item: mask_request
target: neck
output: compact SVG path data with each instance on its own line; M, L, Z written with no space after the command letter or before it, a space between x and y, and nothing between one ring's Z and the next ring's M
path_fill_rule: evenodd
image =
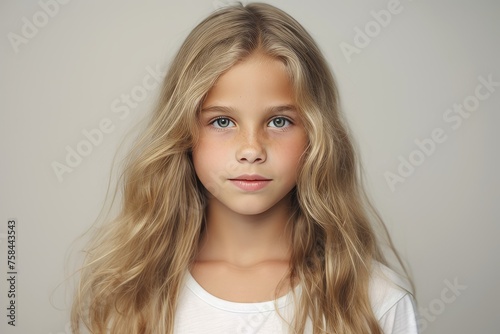
M232 211L220 202L211 198L207 204L206 221L206 229L200 244L200 250L197 261L222 261L233 266L243 268L253 267L268 261L288 261L290 257L290 250L291 242L288 224L293 224L289 221L290 213L289 196L285 196L281 201L268 210L259 214L251 215L242 215Z

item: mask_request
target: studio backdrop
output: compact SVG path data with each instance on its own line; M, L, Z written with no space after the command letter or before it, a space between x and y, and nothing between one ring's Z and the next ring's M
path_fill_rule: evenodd
M500 271L499 161L500 89L500 3L496 1L366 0L344 1L339 0L289 1L266 1L291 14L311 33L324 53L338 82L342 106L361 156L367 190L384 221L415 282L421 331L428 334L499 333L500 325L498 310ZM104 204L109 180L117 179L116 166L133 141L136 129L154 106L168 65L191 29L212 11L231 2L222 0L158 1L3 0L0 4L0 144L1 162L0 185L0 334L70 334L69 313L73 283L66 279L75 269L86 236L79 238L94 224Z

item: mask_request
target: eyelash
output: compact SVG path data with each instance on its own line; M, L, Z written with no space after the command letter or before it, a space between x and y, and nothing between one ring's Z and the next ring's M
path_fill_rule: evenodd
M282 119L290 123L289 124L288 126L278 127L274 127L280 130L278 131L287 131L289 127L289 126L294 124L293 121L286 117L280 116L276 117L274 117L274 118L270 120L268 124L272 122L277 119ZM213 126L214 123L221 119L226 119L234 123L230 118L222 116L221 116L219 117L218 117L209 122L209 124ZM216 128L218 127L212 127L214 130L219 131L223 131L228 127L222 127Z

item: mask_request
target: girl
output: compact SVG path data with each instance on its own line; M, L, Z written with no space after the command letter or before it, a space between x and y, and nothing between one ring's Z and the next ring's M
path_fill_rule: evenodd
M361 186L356 156L347 127L340 112L336 85L325 60L311 36L290 16L269 4L253 3L245 6L239 4L218 10L194 28L181 47L166 76L159 103L145 131L131 151L123 175L123 201L120 213L99 231L88 252L72 311L72 327L77 334L81 322L93 333L417 333L413 301L405 281L388 268L371 224L369 212L375 213Z

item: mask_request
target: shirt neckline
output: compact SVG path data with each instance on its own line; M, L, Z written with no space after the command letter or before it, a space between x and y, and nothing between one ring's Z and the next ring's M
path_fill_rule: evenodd
M273 311L275 310L274 304L274 300L261 302L249 302L247 303L235 302L222 299L213 295L207 291L194 279L189 270L187 270L186 277L186 284L187 288L203 301L219 309L232 312L259 313ZM293 295L291 289L287 294L278 298L277 303L279 309L283 308L293 302ZM294 289L297 296L299 296L301 292L301 286L299 283Z

